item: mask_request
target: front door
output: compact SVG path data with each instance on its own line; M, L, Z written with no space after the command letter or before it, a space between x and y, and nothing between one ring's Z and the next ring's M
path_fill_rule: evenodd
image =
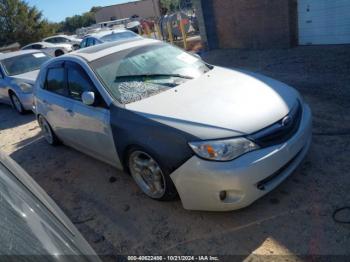
M72 142L76 148L103 161L118 167L121 167L116 151L110 125L110 112L102 97L94 86L91 80L84 70L77 64L70 62L66 62L67 78L67 83L70 97L74 102L72 120L72 131L71 136ZM91 106L85 105L82 101L81 96L84 91L90 91L95 93L95 104Z

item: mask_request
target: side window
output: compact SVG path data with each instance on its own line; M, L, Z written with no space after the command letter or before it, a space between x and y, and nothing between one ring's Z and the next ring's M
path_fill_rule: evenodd
M71 97L76 100L81 100L81 96L84 91L94 91L94 88L90 80L86 74L81 70L80 70L76 67L69 66L67 72L67 76L69 92Z
M55 43L55 38L49 38L51 39L46 39L45 42L54 43Z
M42 49L42 45L38 44L34 44L34 46L33 44L31 48L33 49L37 49L38 50Z
M87 38L85 38L80 44L80 48L83 48L87 46Z
M32 47L34 46L30 45L22 49L24 50L28 50L34 48Z
M66 43L70 42L69 39L67 39L63 37L57 37L56 39L56 43Z
M87 46L91 46L95 45L95 40L92 38L87 38Z
M48 69L45 87L45 89L51 92L66 96L68 93L68 91L65 85L65 71L63 67L55 67L57 68L52 68Z
M0 79L3 79L4 77L4 75L2 69L0 67Z

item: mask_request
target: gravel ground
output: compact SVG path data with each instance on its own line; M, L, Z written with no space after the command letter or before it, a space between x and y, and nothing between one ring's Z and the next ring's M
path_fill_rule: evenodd
M237 50L222 50L205 53L204 58L211 63L225 66L242 68L265 74L292 85L300 91L313 110L314 118L314 139L309 153L303 164L283 183L275 190L245 209L237 211L221 213L185 211L179 201L165 203L150 200L140 192L130 177L101 162L91 158L65 146L51 147L42 138L33 115L18 116L9 106L0 105L0 149L6 152L13 158L39 183L67 214L98 254L188 254L239 255L250 258L255 255L288 255L289 260L303 260L303 255L350 255L350 226L335 223L332 218L332 213L337 207L350 206L350 46L331 46L327 47L300 47L288 50L271 50L259 51Z

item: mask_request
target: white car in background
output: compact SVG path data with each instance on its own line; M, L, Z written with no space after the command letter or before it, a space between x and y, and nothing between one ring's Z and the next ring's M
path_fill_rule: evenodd
M70 36L64 35L56 35L54 36L48 37L43 39L42 41L45 42L53 44L69 44L71 45L73 49L78 49L81 41L81 39Z
M60 56L69 52L73 51L72 45L70 44L53 44L46 42L38 42L36 43L32 43L25 46L20 49L23 50L40 50L51 56L55 57Z

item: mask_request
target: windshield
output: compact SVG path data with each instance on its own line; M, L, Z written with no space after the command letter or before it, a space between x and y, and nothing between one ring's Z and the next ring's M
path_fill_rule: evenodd
M104 42L111 42L126 39L131 38L138 37L138 35L132 32L126 32L128 31L124 32L112 33L105 36L101 37L101 40Z
M39 69L42 64L50 59L51 57L45 54L40 52L41 53L33 53L21 55L5 59L1 61L8 75L11 76L21 74Z
M126 104L141 100L168 90L193 79L199 77L211 69L211 68L200 59L180 49L164 43L159 43L130 49L124 51L111 54L92 62L91 65L96 74L102 81L106 88L119 103Z

